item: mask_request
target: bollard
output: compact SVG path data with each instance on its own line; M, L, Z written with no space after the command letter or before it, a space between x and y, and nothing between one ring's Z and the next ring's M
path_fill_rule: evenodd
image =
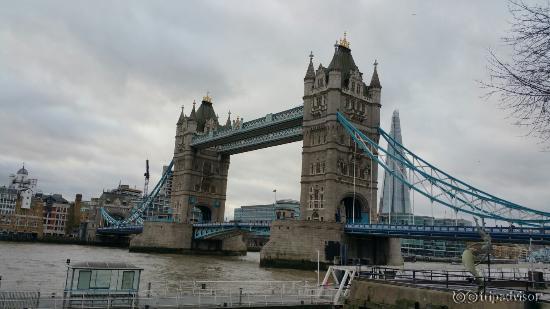
M243 289L241 288L239 288L239 305L243 304L242 303L242 295Z

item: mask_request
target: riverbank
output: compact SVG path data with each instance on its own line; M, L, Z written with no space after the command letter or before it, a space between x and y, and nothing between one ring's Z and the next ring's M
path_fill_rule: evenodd
M62 244L70 244L88 246L116 247L121 248L129 248L129 240L123 241L118 240L112 241L88 241L72 238L50 236L46 236L41 238L32 237L28 237L25 235L12 235L14 234L2 235L0 233L0 242L9 242L32 243L39 243Z

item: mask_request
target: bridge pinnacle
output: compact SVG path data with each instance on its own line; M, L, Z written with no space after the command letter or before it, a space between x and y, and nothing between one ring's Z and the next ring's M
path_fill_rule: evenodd
M231 113L229 109L228 113L228 117L225 125L227 127L231 127Z
M311 51L309 56L310 60L304 80L314 80L315 78L315 71L313 65L312 58L313 60L313 55L312 51Z
M184 112L184 105L182 105L181 107L181 111L177 124L178 125L184 124L183 123L185 117Z
M213 97L209 96L209 92L208 90L206 96L203 97L203 102L214 103L212 102L212 98Z
M350 48L350 44L348 40L347 39L347 32L344 32L344 34L343 38L339 40L338 45L349 49Z
M193 103L193 107L189 117L190 118L194 120L196 119L196 114L195 107L196 103L194 99Z
M373 62L374 70L369 87L372 88L382 89L381 84L378 75L377 71L377 67L378 63L376 59L374 63Z

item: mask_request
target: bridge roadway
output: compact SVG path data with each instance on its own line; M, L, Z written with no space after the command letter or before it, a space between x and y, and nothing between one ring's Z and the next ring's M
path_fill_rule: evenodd
M346 224L344 228L346 234L358 236L369 236L390 237L414 239L432 239L449 240L472 241L481 241L480 237L476 227L468 226L438 226L371 224ZM224 222L222 223L197 223L193 225L195 239L222 239L237 233L247 232L260 236L269 236L270 223L254 223ZM519 243L550 244L550 227L535 228L529 227L485 227L486 231L491 235L493 242L504 243ZM143 231L143 225L128 225L123 227L106 227L97 229L97 234L110 235L124 235L137 234Z

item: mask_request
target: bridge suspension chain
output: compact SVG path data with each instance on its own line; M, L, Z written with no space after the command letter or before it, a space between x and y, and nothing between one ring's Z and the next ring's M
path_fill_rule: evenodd
M380 128L378 130L381 136L396 152L391 152L381 147L356 128L341 113L337 113L337 118L364 153L386 170L393 178L426 197L432 202L452 209L457 212L465 213L470 215L529 226L537 226L550 223L550 213L525 207L497 197L474 187L442 171L426 161L402 145ZM379 158L379 154L383 155L404 168L393 168L389 165ZM406 168L411 172L415 181L410 181L406 174Z

